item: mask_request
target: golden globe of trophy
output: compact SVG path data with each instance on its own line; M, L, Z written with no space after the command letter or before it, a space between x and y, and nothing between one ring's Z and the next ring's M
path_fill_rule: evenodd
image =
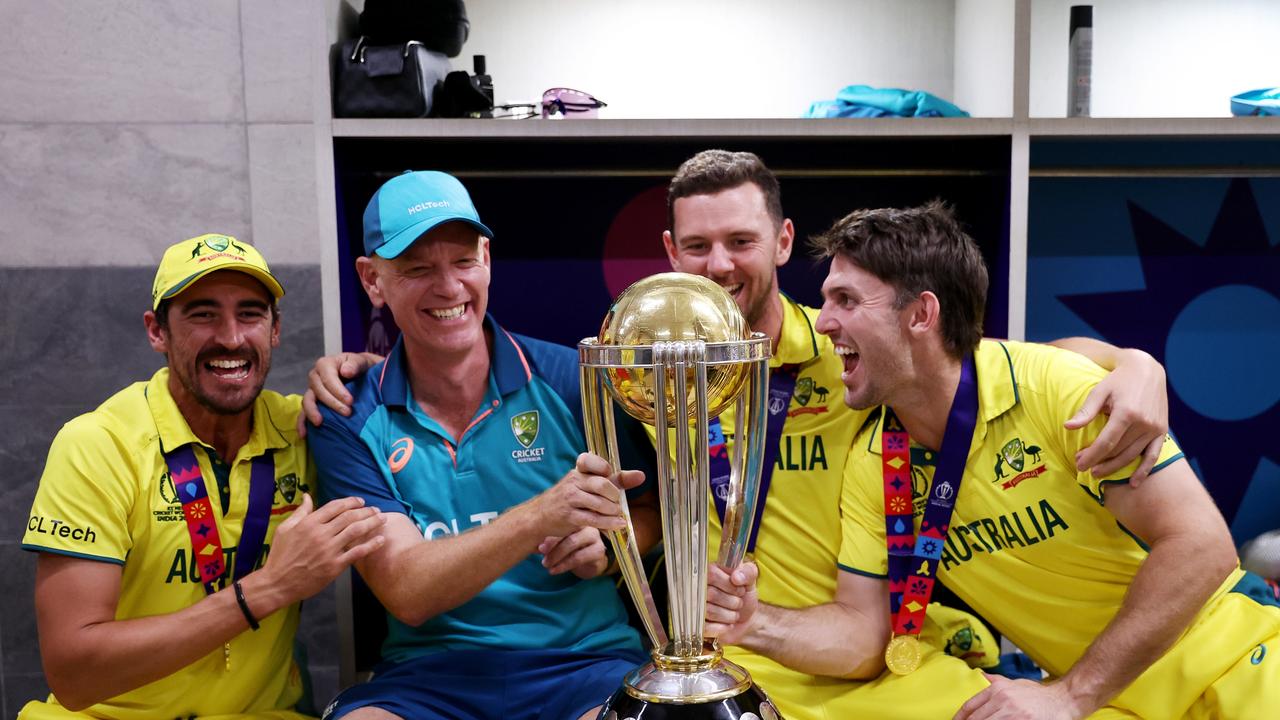
M743 720L779 718L779 713L743 668L723 658L718 644L703 637L708 570L707 544L710 475L708 420L731 408L738 434L729 454L731 472L717 563L731 571L742 562L755 513L764 445L770 341L764 334L751 332L732 298L719 285L701 276L668 272L643 279L625 290L610 308L597 338L585 338L579 345L584 425L589 450L619 468L613 404L655 429L659 489L669 602L670 634L662 625L641 562L624 496L622 504L628 527L608 534L625 581L652 642L651 662L629 673L601 711L600 720Z

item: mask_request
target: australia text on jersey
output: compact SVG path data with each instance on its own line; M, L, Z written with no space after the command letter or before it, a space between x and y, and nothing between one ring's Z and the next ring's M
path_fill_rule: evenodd
M992 554L1017 547L1027 547L1052 539L1061 532L1069 531L1069 525L1055 509L1048 499L1041 499L1037 504L994 517L981 518L972 522L952 525L949 529L941 558L945 570L960 565L970 560L978 553Z

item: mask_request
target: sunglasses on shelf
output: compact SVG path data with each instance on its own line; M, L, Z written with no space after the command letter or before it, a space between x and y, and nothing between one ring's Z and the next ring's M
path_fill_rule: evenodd
M598 117L599 109L608 105L586 92L568 88L550 88L543 93L541 105L543 118L558 116L565 118L582 119Z

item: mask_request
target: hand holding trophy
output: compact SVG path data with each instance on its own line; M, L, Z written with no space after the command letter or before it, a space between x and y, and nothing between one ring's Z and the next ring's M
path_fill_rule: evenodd
M624 496L622 505L628 527L608 534L624 578L653 645L652 662L631 672L601 711L600 720L696 720L777 719L778 712L744 669L724 659L717 644L703 637L708 572L707 545L710 468L709 420L732 408L739 432L729 454L731 469L718 563L731 572L743 559L755 513L764 444L770 342L764 334L751 332L732 298L720 286L701 276L666 272L639 281L620 294L602 324L599 337L583 339L579 346L584 423L589 450L619 467L612 403L617 402L628 414L655 428L664 549L670 602L670 634L663 628L642 568Z

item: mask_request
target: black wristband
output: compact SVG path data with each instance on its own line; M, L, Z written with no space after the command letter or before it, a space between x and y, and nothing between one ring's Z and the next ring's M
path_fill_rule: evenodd
M240 580L234 580L233 585L234 591L237 602L250 628L255 631L259 629L259 623L252 613L247 603Z

